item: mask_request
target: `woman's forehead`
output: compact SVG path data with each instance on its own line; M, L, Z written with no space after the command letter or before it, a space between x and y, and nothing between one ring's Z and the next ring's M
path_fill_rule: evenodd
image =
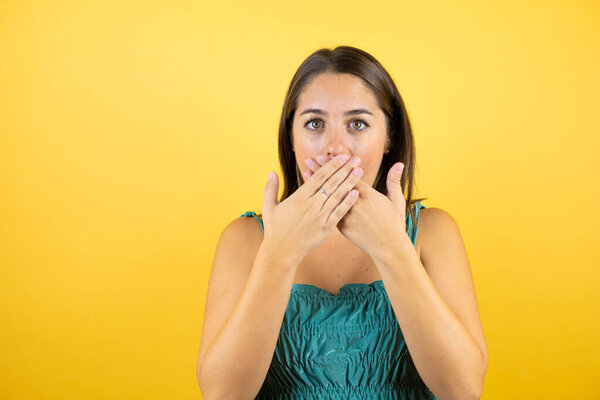
M362 79L351 74L333 74L327 73L315 77L308 85L304 87L298 99L298 108L301 113L306 108L311 108L320 109L328 113L342 113L354 109L368 109L374 112L377 105L376 99L373 93L364 83Z

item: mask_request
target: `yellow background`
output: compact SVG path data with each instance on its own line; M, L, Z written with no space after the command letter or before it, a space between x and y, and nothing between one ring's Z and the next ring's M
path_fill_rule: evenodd
M390 71L405 101L414 129L418 154L417 195L429 198L423 204L448 210L458 222L468 251L490 358L483 399L600 399L600 355L599 233L600 6L594 1L463 1L339 2L304 1L291 5L280 2L114 1L5 1L0 2L0 319L0 399L201 399L195 375L207 283L217 238L226 224L246 211L260 212L268 171L280 172L277 155L277 129L286 88L300 63L314 50L344 44L366 49Z

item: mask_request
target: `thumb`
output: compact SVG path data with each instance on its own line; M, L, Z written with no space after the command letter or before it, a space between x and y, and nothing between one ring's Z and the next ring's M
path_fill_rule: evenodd
M401 184L401 180L404 164L402 163L397 163L392 167L388 173L386 184L387 184L387 196L393 203L400 202L400 197L403 197L402 189Z
M278 178L276 173L270 171L269 173L267 182L265 188L262 209L267 211L272 209L279 203L277 199L278 191Z

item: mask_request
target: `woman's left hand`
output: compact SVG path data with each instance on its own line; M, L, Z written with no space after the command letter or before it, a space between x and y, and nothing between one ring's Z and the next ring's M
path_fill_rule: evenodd
M408 237L406 233L406 203L401 186L401 178L404 165L398 161L388 172L386 180L388 195L383 195L367 183L359 179L354 187L359 193L359 198L347 213L340 221L337 226L342 234L355 245L370 255L377 255L383 250L396 243L404 236ZM320 164L315 162L315 167L320 169ZM399 167L399 171L395 171L393 167ZM309 171L309 177L315 171Z

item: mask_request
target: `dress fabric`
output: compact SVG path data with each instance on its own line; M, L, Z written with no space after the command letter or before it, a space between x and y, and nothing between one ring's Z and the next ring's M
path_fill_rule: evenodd
M293 284L274 353L265 381L255 399L381 399L406 400L437 399L424 383L418 373L406 345L404 338L381 279L370 284L352 283L342 286L336 296L314 285ZM416 240L419 212L424 206L418 201L413 204L417 223L414 227L408 214L406 220L407 232L414 246ZM264 231L262 220L251 210L239 216L256 218Z

